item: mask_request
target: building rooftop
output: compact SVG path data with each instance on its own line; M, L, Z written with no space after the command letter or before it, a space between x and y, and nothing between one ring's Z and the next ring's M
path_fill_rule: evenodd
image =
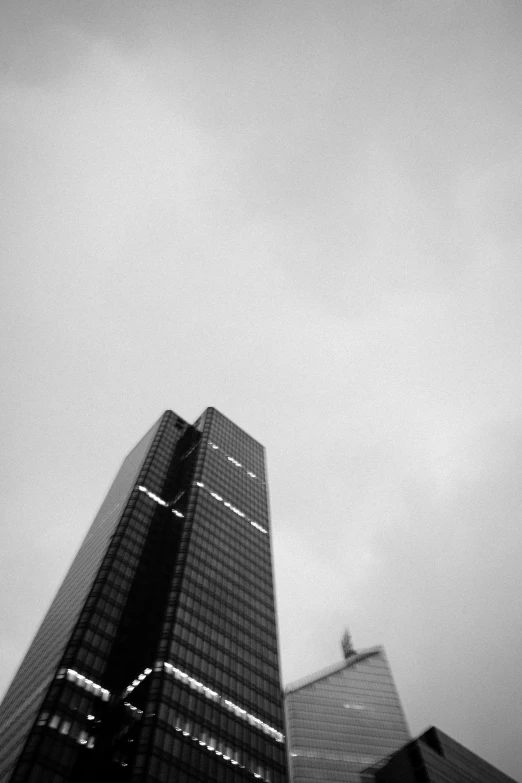
M380 645L375 647L369 648L353 653L342 661L331 665L319 671L288 684L285 688L285 695L317 682L324 678L348 668L370 657L384 652L384 648Z

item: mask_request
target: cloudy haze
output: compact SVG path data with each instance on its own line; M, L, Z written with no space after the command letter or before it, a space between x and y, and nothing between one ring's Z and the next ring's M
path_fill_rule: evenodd
M413 734L433 723L514 777L522 781L521 563L520 496L522 461L521 313L522 7L517 0L308 0L104 2L13 2L2 11L1 124L4 378L1 419L5 496L0 571L0 691L6 687L125 454L166 407L191 421L212 404L267 446L284 682L288 682L339 660L341 631L349 625L357 647L385 644Z

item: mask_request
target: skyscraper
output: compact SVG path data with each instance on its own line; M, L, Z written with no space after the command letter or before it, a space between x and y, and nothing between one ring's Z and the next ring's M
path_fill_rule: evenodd
M175 781L179 783L261 780L286 783L286 768L271 555L269 514L263 447L215 409L209 408L192 426L168 410L127 456L0 707L0 783L29 783Z
M435 727L431 727L416 739L411 741L395 753L362 772L360 780L369 783L462 783L466 780L470 783L515 783L515 781Z
M309 783L313 781L324 781L330 783L359 783L361 770L404 744L410 737L402 707L383 647L375 647L355 652L347 631L342 640L344 657L342 661L291 684L285 690L285 704L287 724L287 742L290 762L290 775L292 783Z

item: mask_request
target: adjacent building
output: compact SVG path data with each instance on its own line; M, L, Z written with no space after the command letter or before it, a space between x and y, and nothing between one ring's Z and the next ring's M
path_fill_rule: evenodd
M342 661L291 684L285 690L285 704L290 776L293 783L359 783L361 770L397 749L410 739L407 723L384 650L381 646L357 651L352 646L350 635L346 632L342 641L344 657Z
M262 781L286 783L286 761L272 568L268 501L263 447L215 409L210 408L192 425L167 410L126 458L0 707L0 783L30 783L175 781L179 783Z
M361 777L361 783L515 783L513 779L504 774L437 728L433 726L416 739L408 743L395 753L364 771Z

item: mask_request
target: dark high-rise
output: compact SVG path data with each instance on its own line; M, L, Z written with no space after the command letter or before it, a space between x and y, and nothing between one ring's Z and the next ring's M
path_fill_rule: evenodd
M378 762L361 773L360 783L515 783L515 781L466 748L436 727L431 727L416 739L411 741L394 753Z
M263 447L215 409L209 408L192 426L168 410L126 458L0 707L0 783L29 783L174 781L178 783L234 782L260 780L281 783L287 781L272 571L269 517Z

